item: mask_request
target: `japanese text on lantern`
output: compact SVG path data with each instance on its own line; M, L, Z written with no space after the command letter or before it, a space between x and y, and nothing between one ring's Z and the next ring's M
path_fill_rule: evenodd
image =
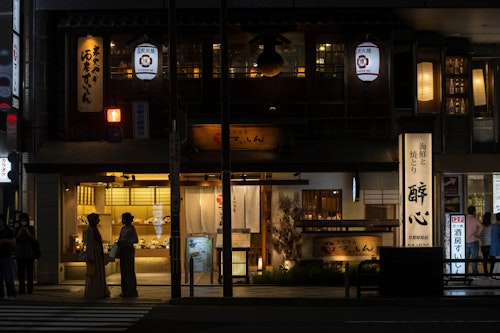
M78 39L78 55L77 68L78 110L81 112L101 112L103 109L103 87L102 58L103 40L99 37L82 37Z

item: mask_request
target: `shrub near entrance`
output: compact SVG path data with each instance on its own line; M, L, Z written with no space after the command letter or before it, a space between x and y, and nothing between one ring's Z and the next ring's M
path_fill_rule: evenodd
M267 284L290 285L344 285L345 281L345 266L333 264L331 265L318 261L309 262L304 261L294 265L293 267L288 270L282 267L280 269L272 271L263 270L261 275L254 275L251 281L255 284Z

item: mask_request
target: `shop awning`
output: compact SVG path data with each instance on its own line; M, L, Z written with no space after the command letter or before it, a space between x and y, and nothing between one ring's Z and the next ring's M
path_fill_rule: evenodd
M269 151L241 150L231 152L231 170L238 172L320 172L385 171L398 171L397 145L386 141L370 140L299 140L288 146L284 145L277 150ZM154 140L125 140L119 143L110 143L105 141L79 142L49 141L42 146L34 160L25 164L26 172L31 173L53 173L72 174L114 172L147 173L162 173L169 172L169 144L167 139L158 139ZM222 157L220 151L199 151L183 147L181 157L181 173L208 172L220 172Z

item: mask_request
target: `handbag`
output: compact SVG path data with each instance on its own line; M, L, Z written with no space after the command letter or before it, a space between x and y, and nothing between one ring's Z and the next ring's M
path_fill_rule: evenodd
M120 250L118 243L114 243L114 244L111 249L109 253L109 257L112 258L119 258L119 248Z
M39 259L41 257L41 253L39 241L38 240L34 240L36 241L33 241L33 247L32 245L33 253L33 258L35 259Z

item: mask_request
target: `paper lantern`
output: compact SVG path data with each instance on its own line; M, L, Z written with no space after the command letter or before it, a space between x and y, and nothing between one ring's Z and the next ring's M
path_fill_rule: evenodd
M380 62L380 55L378 46L371 42L363 42L357 46L355 52L356 74L360 80L369 82L373 81L377 78L379 74Z
M473 69L473 88L474 106L483 106L487 104L486 101L486 96L485 85L483 69Z
M429 62L421 62L417 64L417 96L419 101L430 101L434 99L433 92L434 92L433 71L433 63Z
M158 50L156 46L152 44L148 43L142 43L135 48L134 64L135 74L139 80L152 80L156 77L158 69Z

